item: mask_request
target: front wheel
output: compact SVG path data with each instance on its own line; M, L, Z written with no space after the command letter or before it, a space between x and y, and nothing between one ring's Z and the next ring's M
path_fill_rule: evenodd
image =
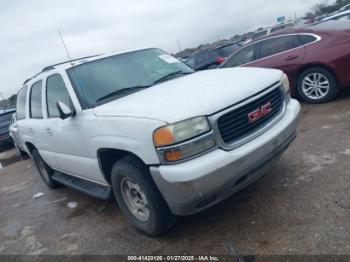
M154 236L160 235L166 231L175 223L176 217L171 212L152 179L148 169L140 160L134 157L125 157L115 163L112 169L111 177L113 190L116 200L122 212L135 227L148 234Z
M59 187L61 184L57 182L52 179L52 175L54 174L54 170L49 167L44 161L41 157L37 149L34 149L32 153L33 159L36 167L41 177L47 186L53 189Z
M297 87L298 94L302 100L308 103L325 103L330 101L336 97L338 93L338 87L337 82L335 78L331 72L326 69L319 67L314 67L306 70L301 74L298 80Z

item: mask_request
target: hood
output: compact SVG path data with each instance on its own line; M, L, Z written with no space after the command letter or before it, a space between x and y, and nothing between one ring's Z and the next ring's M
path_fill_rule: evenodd
M193 117L205 115L210 115L245 99L281 80L282 76L282 71L272 69L250 68L225 68L198 72L171 80L162 83L99 106L93 109L96 116L110 117L108 116L120 116L150 118L160 120L169 123L173 123Z

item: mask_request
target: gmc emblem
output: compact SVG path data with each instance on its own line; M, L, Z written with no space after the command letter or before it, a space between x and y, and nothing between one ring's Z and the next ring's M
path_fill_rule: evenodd
M264 105L260 108L248 114L249 123L251 124L254 123L267 115L272 112L271 104L269 101L268 103Z

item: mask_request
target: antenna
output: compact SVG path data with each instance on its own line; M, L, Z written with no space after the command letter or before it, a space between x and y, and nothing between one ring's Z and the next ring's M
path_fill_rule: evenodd
M63 38L61 33L59 29L58 32L59 35L65 50L70 63L71 63L72 66L73 64L73 63L69 53L66 45Z
M72 67L74 65L72 60L68 51L68 49L65 43L61 33L59 29L58 32L59 35L61 40L67 55L70 63ZM83 92L84 89L82 89L81 84L79 80L78 75L74 67L72 69L78 85L80 89Z

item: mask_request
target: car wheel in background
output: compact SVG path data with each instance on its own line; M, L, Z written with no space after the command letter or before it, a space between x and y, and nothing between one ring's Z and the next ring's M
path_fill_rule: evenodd
M62 185L54 180L50 177L54 174L54 170L49 167L44 161L41 157L38 151L39 150L34 149L32 153L33 159L36 167L41 177L47 186L51 188L56 188L60 186Z
M133 225L142 231L150 235L155 236L159 235L165 232L175 223L176 217L171 212L152 179L148 168L138 159L132 156L128 156L116 162L112 169L111 176L113 191L118 204L122 212Z
M319 67L313 67L305 70L300 76L297 83L297 88L298 94L302 100L308 103L325 103L330 101L336 97L338 93L338 87L337 82L333 74L329 70Z

